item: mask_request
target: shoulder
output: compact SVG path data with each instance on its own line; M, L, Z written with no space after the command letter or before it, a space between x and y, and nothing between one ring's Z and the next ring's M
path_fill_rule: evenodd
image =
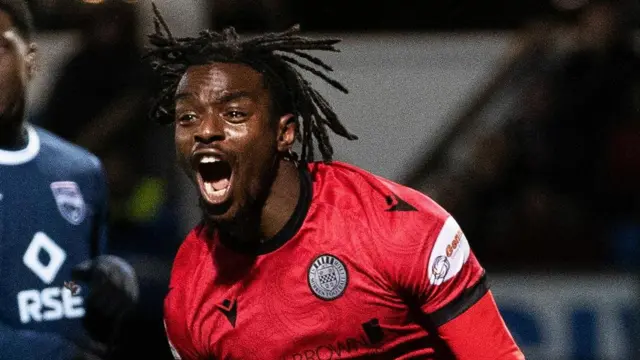
M68 170L79 173L87 173L96 174L102 176L102 165L98 157L86 150L61 138L46 130L39 127L33 126L40 140L41 151L40 156L53 166L62 169Z
M355 166L335 161L330 163L311 163L309 167L314 179L314 202L330 204L338 208L357 212L359 216L365 216L378 227L379 231L395 231L401 228L417 227L421 230L442 227L450 216L448 212L428 196L415 190L371 173Z
M356 246L377 263L385 263L395 268L396 264L406 264L410 262L424 262L435 254L446 253L448 246L461 246L464 239L454 240L462 235L457 223L447 211L427 195L371 173L354 166L338 162L328 164L316 163L310 165L311 173L315 173L314 196L315 206L330 205L332 211L341 211L342 218L351 217L354 223L346 227L358 226L366 228L366 236L356 240Z

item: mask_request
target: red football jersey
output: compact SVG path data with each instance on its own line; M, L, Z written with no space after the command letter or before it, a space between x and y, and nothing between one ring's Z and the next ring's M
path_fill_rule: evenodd
M521 359L520 354L499 315L484 279L484 271L471 251L467 239L454 219L427 196L344 163L311 163L303 172L300 199L290 220L275 237L260 247L248 249L220 242L214 231L210 238L201 224L186 237L175 259L169 291L165 300L165 323L169 341L176 359L270 359L293 360L329 359L438 359L461 358L463 353L474 354L474 359ZM461 326L452 324L457 317Z

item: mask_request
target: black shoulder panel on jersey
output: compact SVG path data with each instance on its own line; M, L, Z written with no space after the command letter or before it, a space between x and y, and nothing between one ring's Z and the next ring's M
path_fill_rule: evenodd
M386 196L385 200L390 207L386 211L392 212L393 211L417 211L417 209L396 195L392 193L391 195Z
M440 309L428 315L429 318L434 325L438 327L452 320L463 313L477 302L488 292L489 288L486 278L486 274L485 273L475 285L463 291L461 295L451 302Z

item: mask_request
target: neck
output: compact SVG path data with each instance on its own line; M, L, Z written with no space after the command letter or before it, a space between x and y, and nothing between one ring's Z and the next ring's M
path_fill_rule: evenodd
M280 165L272 186L261 213L260 229L260 239L271 239L284 227L288 220L292 217L300 196L300 175L299 171L292 162L283 160Z
M216 224L209 229L217 228L230 245L242 243L249 247L258 246L262 243L267 243L279 233L293 215L300 197L300 176L299 171L291 162L282 160L278 165L269 191L264 200L256 202L262 205L259 213L243 215L242 220L237 222L224 224Z
M24 127L24 123L21 117L19 118L2 115L0 115L0 148L7 150L19 150L27 146L28 141L28 137Z

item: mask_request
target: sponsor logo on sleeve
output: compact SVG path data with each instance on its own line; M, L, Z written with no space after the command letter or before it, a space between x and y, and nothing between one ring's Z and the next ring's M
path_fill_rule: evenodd
M451 216L445 222L437 238L430 256L428 266L429 282L434 285L439 285L455 276L462 268L468 259L470 252L470 248L467 239L457 223Z

